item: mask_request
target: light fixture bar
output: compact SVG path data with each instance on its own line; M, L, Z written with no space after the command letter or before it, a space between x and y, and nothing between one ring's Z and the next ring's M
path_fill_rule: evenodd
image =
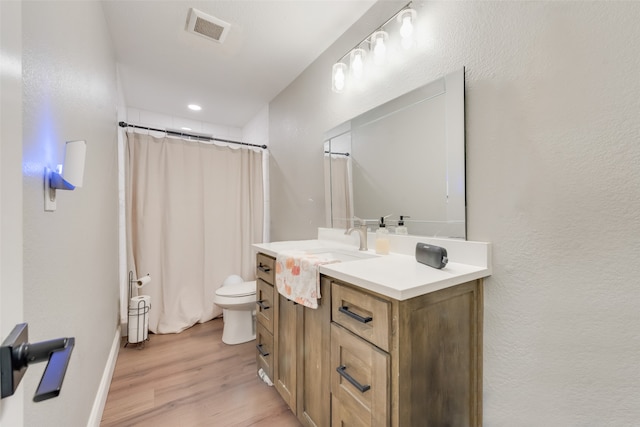
M376 28L377 29L370 33L362 40L350 49L335 62L340 62L351 53L354 49L361 47L365 43L369 43L369 40L374 33L381 30L394 19L402 12L407 9L411 6L413 2L411 1L405 5L401 8L382 24Z
M382 24L338 59L334 64L332 70L332 90L338 93L342 93L347 83L346 78L348 74L357 80L361 79L364 73L364 66L365 50L362 46L367 46L374 54L375 62L380 63L385 54L385 44L389 34L383 28L395 19L399 19L400 15L405 13L410 17L412 25L416 15L415 10L411 8L412 1L410 1L396 12ZM402 35L403 42L402 46L406 48L411 44L404 41L406 36Z

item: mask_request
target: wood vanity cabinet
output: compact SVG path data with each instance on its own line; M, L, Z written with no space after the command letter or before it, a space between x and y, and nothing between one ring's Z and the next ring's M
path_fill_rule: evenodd
M406 300L399 301L338 281L332 281L331 368L332 426L395 426L400 427L421 426L480 426L482 422L481 410L482 388L482 280L477 280Z
M258 299L273 301L272 312L260 314L258 308L258 365L269 372L277 390L303 425L312 427L345 426L385 426L402 427L481 426L482 378L482 280L476 280L402 301L396 300L326 276L321 276L321 298L317 309L309 309L286 299L274 287L274 259L258 253L258 264L271 269L270 278L258 269ZM269 356L264 357L259 350L270 349ZM269 330L269 313L272 323Z

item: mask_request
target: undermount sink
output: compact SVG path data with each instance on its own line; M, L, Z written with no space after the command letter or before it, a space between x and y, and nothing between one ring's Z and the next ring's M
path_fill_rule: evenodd
M336 259L342 262L354 261L359 260L373 258L378 257L375 254L367 252L355 250L351 250L328 248L320 248L322 249L310 250L306 252L333 259Z

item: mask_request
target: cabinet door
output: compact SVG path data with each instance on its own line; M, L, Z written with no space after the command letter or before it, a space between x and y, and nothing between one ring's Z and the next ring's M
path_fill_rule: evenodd
M331 362L332 374L331 387L333 407L332 412L332 425L337 426L349 425L356 426L390 426L390 385L389 381L390 369L390 359L388 354L333 322L331 328Z
M256 326L256 353L258 369L262 368L269 378L271 380L273 380L273 336L262 324L258 323Z
M298 328L303 328L302 344L303 350L303 356L298 362L302 378L298 382L298 417L305 427L331 427L331 398L330 381L331 375L330 352L330 329L331 315L330 280L323 276L321 280L321 297L318 301L318 309L302 307L302 321L298 323Z
M298 313L299 306L278 293L277 295L278 301L275 326L276 330L274 333L275 355L274 366L275 386L281 396L289 406L294 414L297 412L297 388L296 383L297 379L298 343L297 335Z
M265 327L269 332L273 332L273 324L274 302L273 295L274 297L274 290L273 286L259 278L257 279L256 300L257 304L256 311L256 320Z

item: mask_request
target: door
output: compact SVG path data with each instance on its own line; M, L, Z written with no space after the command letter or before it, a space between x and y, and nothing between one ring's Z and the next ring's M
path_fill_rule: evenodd
M0 271L0 341L4 339L12 330L15 325L23 321L22 258L22 122L22 73L21 58L22 54L21 1L0 1L0 93L2 93L0 111ZM0 427L23 426L23 387L18 387L15 394L0 401Z

